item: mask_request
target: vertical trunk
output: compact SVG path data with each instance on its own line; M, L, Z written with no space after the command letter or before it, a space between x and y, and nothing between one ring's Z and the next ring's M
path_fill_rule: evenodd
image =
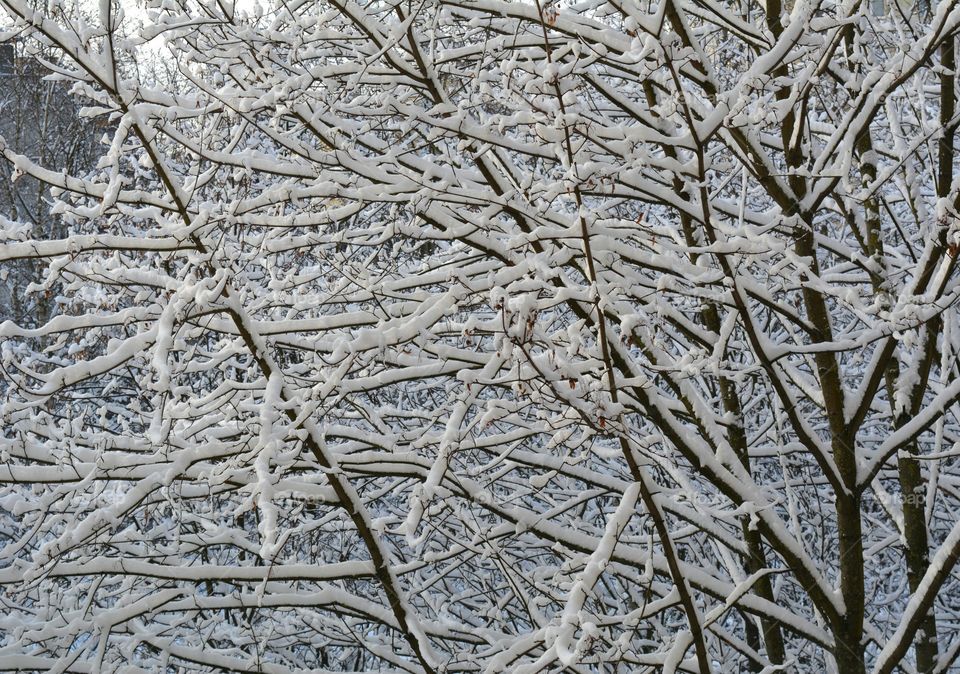
M836 506L839 546L840 590L847 610L833 630L836 642L835 657L838 670L841 674L864 674L866 670L864 658L863 630L864 622L864 578L862 532L859 495L846 493L837 495ZM838 457L844 450L839 448Z
M863 637L865 610L864 566L860 492L857 480L856 433L847 427L845 412L846 404L838 357L829 351L820 351L813 355L831 437L831 449L843 488L836 493L836 514L840 591L845 610L832 627L836 644L834 655L838 671L844 674L864 674L866 670ZM785 162L789 168L788 183L799 204L807 193L807 184L801 174L793 170L802 166L804 157L801 145L804 117L790 108L780 130ZM833 341L830 313L823 295L807 283L808 279L802 278L802 298L808 319L815 329L812 339L818 343L829 343ZM812 276L819 276L819 265L813 218L804 213L797 213L800 217L795 232L795 253L808 259ZM779 18L768 15L768 25L775 34L779 34ZM778 100L786 99L790 91L781 88L776 95ZM782 77L790 74L783 65L775 74Z
M925 488L922 478L919 461L910 455L917 450L916 443L911 443L911 447L901 451L898 457L898 471L903 503L904 532L908 582L912 593L917 593L920 582L929 566L929 545L924 502ZM918 674L931 674L935 669L939 654L936 620L932 607L918 629L914 642Z
M903 534L908 581L912 594L917 591L920 581L929 565L929 543L923 495L925 491L918 459L913 458L918 450L915 440L900 451L898 458L898 475L903 501ZM883 244L879 207L875 196L865 200L866 250L872 261L871 277L873 289L886 309L890 306L889 299L893 291L889 286ZM918 674L929 674L934 671L939 652L935 617L932 612L925 619L918 630L915 641ZM865 187L876 180L877 172L871 135L867 132L857 139L857 152L861 159L862 182ZM884 374L888 400L893 407L900 370L898 357L894 354L890 359ZM901 428L910 418L905 413L895 413L894 426ZM926 366L920 380L925 381L929 370L929 359L925 359ZM948 143L946 153L942 148L940 158L953 151ZM942 186L943 172L938 177L938 190ZM928 331L940 332L930 325Z
M929 566L929 544L925 508L925 487L919 460L915 458L919 450L917 442L913 441L900 449L898 456L898 475L903 501L903 527L908 584L912 593L916 593ZM939 648L935 615L932 608L919 625L914 642L918 674L929 674L935 670L939 654ZM920 382L926 382L937 351L936 343L942 323L936 318L925 326L924 356L921 360L918 374ZM917 386L913 391L908 409L901 410L895 417L895 427L900 428L919 412L922 406L924 386ZM888 395L892 402L895 383L900 377L899 364L893 358L886 372Z
M858 488L855 434L847 429L844 396L837 358L832 352L819 351L814 357L832 439L832 453L844 488L836 493L836 512L838 536L838 563L840 575L840 591L846 611L833 627L836 642L835 657L841 674L861 674L866 671L864 659L863 632L865 605L864 570L860 493ZM831 322L824 297L816 290L805 285L802 292L809 322L816 328L815 341L825 343L833 342ZM796 249L798 255L809 258L811 271L815 275L819 275L812 223L806 223L798 230Z
M953 175L954 148L953 143L953 129L955 109L955 77L954 70L956 66L954 39L950 38L944 41L940 49L941 72L940 77L940 95L941 99L940 122L943 131L939 142L937 188L937 196L943 198L949 193Z

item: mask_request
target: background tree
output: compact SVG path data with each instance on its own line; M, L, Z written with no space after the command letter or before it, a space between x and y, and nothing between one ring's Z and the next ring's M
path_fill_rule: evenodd
M105 1L92 19L0 0L18 33L58 51L55 69L87 103L82 115L110 120L112 140L93 173L73 176L0 145L15 170L50 185L72 230L60 239L28 239L8 225L3 259L46 259L41 285L58 284L69 310L37 327L2 325L4 523L1 668L71 671L200 669L214 671L726 671L931 672L948 670L960 651L956 610L960 523L957 519L957 233L955 44L960 8L949 0L927 10L853 2L723 3L695 0L550 4L486 1L278 3L241 12L230 2L156 2L139 34L125 32L121 8ZM181 80L172 92L127 65L162 37Z
M78 116L78 108L64 83L45 80L49 73L36 58L37 44L14 41L0 46L0 133L12 149L44 165L74 174L85 172L95 163L98 142L105 130ZM51 212L45 186L32 176L21 174L5 161L0 167L0 213L8 221L6 237L23 239L62 239L69 231L62 219ZM29 286L41 273L43 262L26 259L15 265L7 265L0 287L0 320L15 320L22 325L35 326L45 323L57 310L50 293L36 291ZM27 226L26 232L16 232L17 228Z

